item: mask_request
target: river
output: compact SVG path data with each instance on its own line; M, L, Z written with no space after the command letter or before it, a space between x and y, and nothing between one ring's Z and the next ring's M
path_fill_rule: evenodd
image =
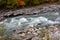
M9 34L12 30L19 29L23 29L31 27L42 27L51 25L56 24L60 24L60 13L58 12L49 12L45 13L41 13L36 15L23 15L15 17L11 17L6 19L1 22L0 23L1 25L3 23L7 26L5 26L7 30L6 29L6 34L8 32Z
M18 22L20 22L20 23L23 22L23 25L24 25L24 22L25 24L27 23L27 24L33 22L34 20L40 19L39 20L44 20L45 21L46 18L47 20L51 20L51 21L60 21L59 17L60 18L60 13L59 12L47 12L47 13L41 13L41 14L37 14L37 15L21 15L22 16L12 17L12 18L8 18L4 20L4 23L13 23L13 24L17 22L18 24L17 24L17 27L19 23ZM39 19L39 17L43 17ZM9 26L8 24L7 26ZM27 22L25 23L25 22Z

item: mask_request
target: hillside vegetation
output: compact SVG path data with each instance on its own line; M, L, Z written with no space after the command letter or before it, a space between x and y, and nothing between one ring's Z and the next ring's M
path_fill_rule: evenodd
M55 2L59 2L60 0L0 0L0 7L9 8L9 9L18 7L22 7L32 5L30 6L34 5L38 5L44 3L50 3Z

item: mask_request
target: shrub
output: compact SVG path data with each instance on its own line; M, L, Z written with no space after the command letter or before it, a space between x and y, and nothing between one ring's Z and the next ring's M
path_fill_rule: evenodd
M32 0L32 3L35 4L40 4L39 0Z
M19 40L21 39L13 38L15 37L5 36L1 36L0 40Z
M60 3L60 0L57 1Z
M25 0L17 0L16 5L19 6L25 6L26 5Z
M5 25L4 24L0 24L0 36L3 36L6 29L5 30Z
M9 8L13 8L15 5L17 0L7 0L6 5L7 3L6 7Z
M0 6L4 5L4 7L11 9L16 7L17 5L19 8L19 6L23 6L22 7L26 5L28 6L29 5L36 5L42 3L44 3L49 2L47 3L55 2L59 1L60 3L60 0L0 0ZM16 5L16 6L15 6L15 5Z
M6 0L0 0L0 5L2 5L6 3Z

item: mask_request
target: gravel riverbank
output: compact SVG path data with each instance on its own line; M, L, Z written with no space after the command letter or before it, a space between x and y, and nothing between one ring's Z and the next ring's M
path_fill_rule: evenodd
M60 9L60 5L56 4L48 4L50 5L44 4L46 5L40 5L32 7L30 7L26 8L28 7L16 10L12 10L14 11L10 10L10 11L6 10L0 11L0 15L7 16L12 15L25 14L38 14L44 12L42 13L46 12L59 11ZM7 12L2 12L5 11Z
M56 26L49 26L49 28L47 30L45 27L39 28L38 29L34 27L33 29L33 27L26 29L22 30L18 29L13 31L12 36L13 37L14 37L21 40L60 40L60 33L59 29L60 31L59 27L60 27L59 25L54 25Z
M43 13L50 12L59 12L60 8L60 5L56 4L48 4L50 5L44 4L46 5L40 5L32 7L24 8L16 10L12 10L14 11L10 10L10 11L6 10L0 11L0 20L4 19L4 17L6 17L7 15L7 17L11 16L15 16L24 15L34 15Z

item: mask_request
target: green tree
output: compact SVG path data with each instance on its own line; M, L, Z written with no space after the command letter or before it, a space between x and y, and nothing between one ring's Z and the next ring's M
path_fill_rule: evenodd
M7 3L6 2L6 0L0 0L0 5Z
M7 0L6 5L7 3L6 7L9 8L13 8L15 5L17 0Z
M33 4L40 4L39 0L33 0Z

